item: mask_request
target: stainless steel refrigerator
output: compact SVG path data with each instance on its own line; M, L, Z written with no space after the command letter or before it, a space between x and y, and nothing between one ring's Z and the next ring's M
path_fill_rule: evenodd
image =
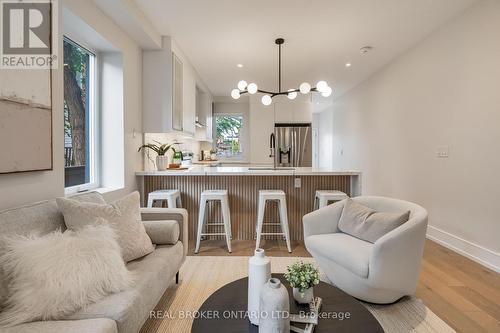
M275 162L277 167L312 167L312 135L311 124L275 124L276 149L275 150Z

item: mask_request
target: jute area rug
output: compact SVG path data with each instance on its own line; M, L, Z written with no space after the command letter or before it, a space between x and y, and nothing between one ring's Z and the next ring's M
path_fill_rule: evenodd
M247 276L248 270L248 257L222 257L192 256L187 258L180 272L180 283L168 289L158 304L153 315L147 320L140 333L153 333L190 332L194 313L211 294L221 287L230 282ZM443 333L455 331L425 306L421 300L415 298L407 297L394 304L385 306L364 304L378 320L386 332L402 333L407 332L430 332ZM271 267L273 273L284 273L287 266L298 260L306 262L314 262L314 258L271 257ZM325 277L322 273L322 280L327 281Z

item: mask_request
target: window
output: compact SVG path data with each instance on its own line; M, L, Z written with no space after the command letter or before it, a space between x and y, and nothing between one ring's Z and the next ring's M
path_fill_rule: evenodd
M64 110L65 186L68 192L74 192L94 188L98 186L96 128L97 121L96 108L96 55L77 43L65 37L64 42Z
M215 148L217 159L229 159L240 160L244 159L243 142L243 119L244 121L243 115L226 115L220 114L215 116Z

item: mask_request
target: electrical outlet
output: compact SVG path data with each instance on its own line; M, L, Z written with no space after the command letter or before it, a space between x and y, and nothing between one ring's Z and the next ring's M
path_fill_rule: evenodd
M436 157L441 158L448 158L449 156L449 146L445 145L441 146L438 146L436 149Z
M294 180L294 184L295 188L301 188L301 178L295 178Z

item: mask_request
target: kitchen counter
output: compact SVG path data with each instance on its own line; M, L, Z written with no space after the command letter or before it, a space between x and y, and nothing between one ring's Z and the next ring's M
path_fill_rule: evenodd
M196 232L200 197L203 191L209 189L223 189L228 191L232 224L233 239L254 240L259 190L268 189L279 189L284 191L286 195L290 234L292 240L303 240L302 216L314 210L315 196L315 190L339 190L352 197L361 195L361 172L350 170L337 170L301 167L297 168L282 168L274 169L268 166L255 166L213 167L198 165L194 165L185 170L147 171L136 172L139 189L141 193L141 202L145 203L150 192L162 189L180 189L183 207L188 210L188 231L190 241L194 241ZM207 207L207 218L212 222L221 221L220 203L211 203ZM278 222L278 216L276 204L268 203L264 219L267 222ZM212 226L214 232L221 232L219 226ZM268 226L270 232L276 232L275 226ZM211 236L207 238L219 238L219 236Z
M224 176L230 175L249 176L297 176L320 175L343 176L360 176L362 172L350 170L337 170L317 168L308 167L286 168L280 168L274 169L271 167L266 166L244 167L219 167L194 165L186 169L182 170L150 171L144 171L136 172L136 176L193 176L198 175L215 176L219 175Z

